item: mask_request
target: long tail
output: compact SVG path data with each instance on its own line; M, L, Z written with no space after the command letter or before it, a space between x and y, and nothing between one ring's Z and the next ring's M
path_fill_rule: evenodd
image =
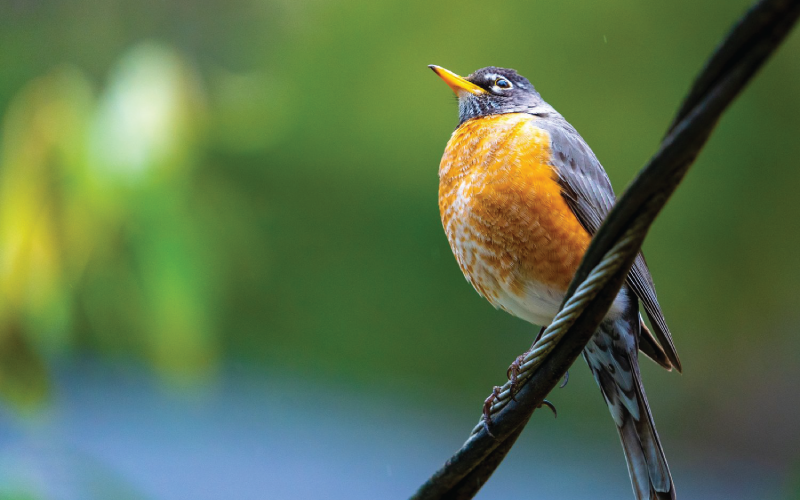
M632 307L617 319L606 319L587 346L584 355L602 392L619 432L626 459L634 493L637 500L675 500L675 490L667 462L653 420L641 380L637 359L639 324L638 311Z
M639 379L638 403L641 417L637 420L629 413L623 419L623 426L617 426L626 457L629 473L634 491L638 499L674 500L676 497L671 475L653 420L647 401Z

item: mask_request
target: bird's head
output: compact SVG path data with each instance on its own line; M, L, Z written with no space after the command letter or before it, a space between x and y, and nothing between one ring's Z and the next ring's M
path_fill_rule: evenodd
M450 86L458 98L460 124L473 118L491 115L519 112L528 112L534 110L542 105L546 105L531 83L524 77L518 74L515 70L496 67L488 67L477 70L465 78L439 66L429 65L431 69Z

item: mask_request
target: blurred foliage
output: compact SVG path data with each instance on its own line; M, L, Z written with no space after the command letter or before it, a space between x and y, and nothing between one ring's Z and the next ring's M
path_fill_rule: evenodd
M42 392L41 360L78 345L81 331L91 331L91 343L112 351L130 348L151 360L156 367L170 374L193 375L206 371L215 358L213 298L209 281L213 264L206 250L209 238L192 214L191 172L197 162L198 142L204 134L204 102L198 91L196 77L175 53L151 43L132 48L112 71L107 89L96 98L85 76L73 67L60 67L26 85L10 103L4 124L0 209L0 252L2 256L3 334L3 355L8 357L0 388L14 400L27 399L27 391Z
M445 143L457 120L450 91L425 67L432 62L464 74L490 64L517 68L583 133L620 191L656 147L694 74L749 1L579 2L515 1L501 6L475 2L326 2L310 1L155 2L29 0L0 2L0 116L0 393L25 406L47 395L49 369L85 355L143 361L171 382L203 384L225 363L249 363L274 371L340 378L356 385L400 389L444 404L477 402L536 334L534 328L491 308L463 281L441 230L437 205L437 165ZM796 32L727 114L693 171L654 227L645 250L687 374L682 379L645 368L660 426L689 439L701 437L727 449L763 452L782 464L797 454L786 443L800 443L796 422L800 406L796 392L800 286L797 159L800 155L800 37ZM605 412L589 380L566 405L587 418ZM686 414L705 415L691 426L678 425ZM753 402L759 413L742 408L742 401ZM781 436L764 432L770 428L787 429Z

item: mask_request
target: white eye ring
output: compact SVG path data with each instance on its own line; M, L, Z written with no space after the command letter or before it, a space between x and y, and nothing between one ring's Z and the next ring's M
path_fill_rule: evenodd
M501 77L496 79L494 83L494 87L504 90L507 90L513 88L513 86L510 81L505 78Z

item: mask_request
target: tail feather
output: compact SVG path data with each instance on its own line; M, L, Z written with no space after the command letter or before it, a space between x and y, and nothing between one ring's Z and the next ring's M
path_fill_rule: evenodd
M622 426L618 428L628 467L630 477L637 499L658 500L675 500L675 491L669 469L644 393L640 392L642 405L641 410L643 418L636 420L630 414L625 418Z
M650 478L647 465L647 460L643 452L643 448L640 442L632 418L624 422L623 427L618 427L619 432L626 459L628 470L634 493L637 499L648 499L652 498L650 484Z
M634 493L637 500L672 500L676 499L674 486L664 452L657 433L641 380L637 359L639 326L638 305L632 300L628 313L613 319L605 319L583 353L600 388L618 430L623 448Z

